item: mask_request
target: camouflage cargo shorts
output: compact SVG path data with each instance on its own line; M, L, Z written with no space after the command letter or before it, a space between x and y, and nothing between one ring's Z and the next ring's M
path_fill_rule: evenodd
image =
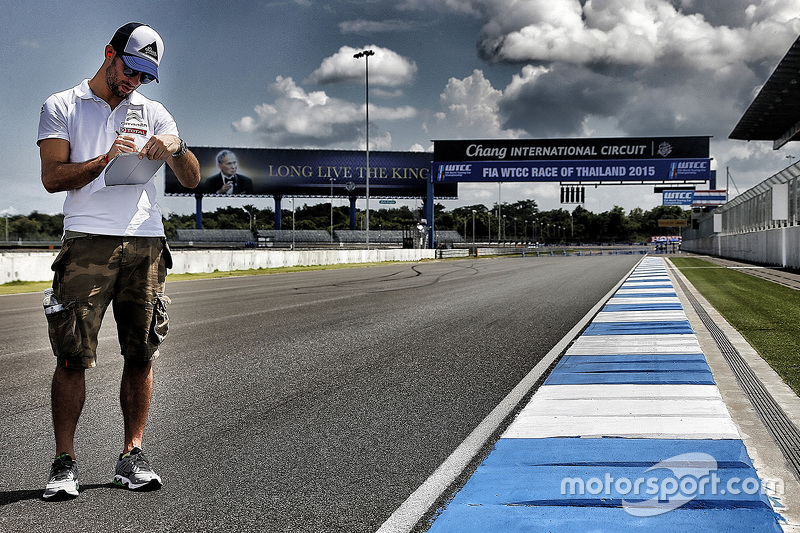
M164 293L166 270L172 266L171 257L165 239L156 237L123 237L80 234L77 238L68 234L51 268L54 272L53 288L55 296L65 306L64 310L47 316L49 337L53 351L60 365L69 368L91 368L95 366L99 330L108 305L112 304L122 356L127 360L150 361L159 356L158 347L168 331L169 320L166 310L169 299Z

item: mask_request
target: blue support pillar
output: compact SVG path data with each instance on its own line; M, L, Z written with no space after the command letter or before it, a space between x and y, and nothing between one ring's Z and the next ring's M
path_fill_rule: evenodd
M276 230L282 230L282 221L281 204L282 196L276 195L274 197L275 207L274 224Z
M196 229L203 229L202 220L202 194L195 194L196 203L196 207L195 226Z
M427 193L424 208L425 216L429 229L429 248L435 248L434 238L435 236L434 221L434 189L433 182L435 174L433 168L432 168L427 181Z
M357 212L356 205L357 197L350 197L350 230L357 230L357 215L356 217Z

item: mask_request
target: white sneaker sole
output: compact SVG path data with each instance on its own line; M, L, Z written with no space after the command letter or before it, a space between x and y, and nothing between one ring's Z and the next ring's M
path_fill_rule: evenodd
M130 479L121 475L115 475L113 482L115 485L125 487L131 490L154 490L160 488L162 484L161 478L157 475L146 481L137 483L133 483Z
M58 498L74 498L79 496L79 485L77 481L71 481L69 482L63 482L47 486L43 495L43 498L47 499Z

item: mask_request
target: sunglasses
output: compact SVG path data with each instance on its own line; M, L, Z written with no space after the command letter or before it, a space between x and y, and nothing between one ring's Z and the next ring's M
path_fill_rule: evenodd
M140 84L148 84L156 79L153 75L143 72L132 69L126 66L123 69L123 75L130 78L136 77L140 77Z
M122 59L122 55L119 51L115 50L117 57L122 61L123 67L123 75L130 78L135 77L140 77L140 84L147 84L155 80L156 80L155 76L147 73L135 70L127 66Z

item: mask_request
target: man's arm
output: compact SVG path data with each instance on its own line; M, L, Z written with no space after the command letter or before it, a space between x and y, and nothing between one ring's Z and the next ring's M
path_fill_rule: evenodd
M70 145L68 140L52 138L40 141L41 177L43 185L48 192L52 193L76 189L86 185L98 177L106 165L106 154L102 155L94 159L80 163L69 163Z
M108 152L93 159L79 163L73 163L69 161L70 149L70 142L64 139L54 138L40 140L40 155L42 171L42 181L46 190L51 193L71 190L83 187L98 177L111 159L120 153L137 150L133 136L122 135L117 137Z
M179 181L184 187L191 188L195 188L199 184L201 179L200 172L199 163L192 151L187 151L183 156L176 158L170 156L166 163L171 167Z

